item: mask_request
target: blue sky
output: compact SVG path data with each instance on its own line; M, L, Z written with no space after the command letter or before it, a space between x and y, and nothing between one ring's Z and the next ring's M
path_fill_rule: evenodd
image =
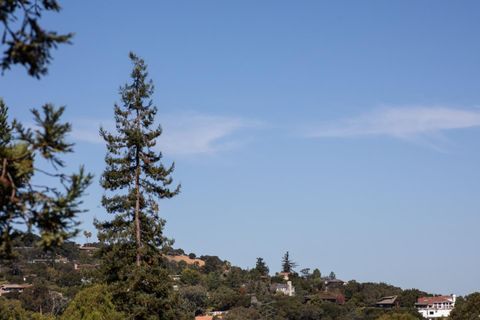
M99 125L112 126L113 102L119 101L118 87L127 81L131 66L127 54L132 50L145 59L157 89L154 98L165 133L159 141L167 162L176 161L175 179L184 186L179 197L160 203L161 215L167 219L166 234L189 253L214 254L243 267L253 267L256 257L264 257L273 272L279 270L282 254L288 250L300 267L320 268L324 275L334 270L339 278L363 281L383 281L406 288L415 287L438 293L463 294L480 290L480 257L478 253L480 214L480 59L480 4L474 1L269 1L146 1L142 2L110 1L64 2L62 14L46 16L45 24L56 30L76 32L73 45L57 49L48 76L39 81L28 77L20 66L0 77L0 94L10 107L12 116L30 122L29 109L47 102L67 106L66 117L75 127L70 139L76 142L76 153L68 158L72 169L82 163L99 178L102 171L105 148L97 136ZM93 230L92 219L107 217L99 203L102 192L96 180L84 202L89 211L81 217L84 229Z

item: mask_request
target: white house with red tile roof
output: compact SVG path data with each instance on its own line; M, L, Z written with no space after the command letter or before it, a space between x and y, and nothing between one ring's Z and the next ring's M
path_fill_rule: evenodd
M450 296L444 296L422 297L418 298L415 305L417 309L421 314L424 318L429 320L436 319L444 317L448 317L451 311L454 307L456 299L455 294Z

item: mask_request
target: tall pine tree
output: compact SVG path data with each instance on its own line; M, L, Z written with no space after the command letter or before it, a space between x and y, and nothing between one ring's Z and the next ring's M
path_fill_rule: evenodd
M120 88L120 92L122 104L114 106L116 133L111 133L102 128L100 134L106 142L108 152L105 158L106 168L101 178L101 185L107 191L112 191L103 196L102 203L107 212L115 215L114 219L110 222L99 224L101 235L106 242L130 242L134 239L136 250L135 259L137 267L141 265L142 261L148 261L154 255L158 254L166 241L162 232L165 221L159 217L157 200L172 197L178 194L180 189L179 185L172 189L168 188L172 183L171 173L174 169L174 164L166 168L161 162L162 153L154 150L157 138L162 134L162 129L154 123L157 110L151 99L154 89L152 81L147 79L148 73L144 61L131 52L130 58L134 66L131 75L131 82Z
M173 290L173 284L166 271L163 256L172 242L163 236L164 221L159 215L158 200L172 197L179 193L180 185L171 188L174 165L166 167L162 163L162 154L154 149L156 142L162 132L161 127L155 125L155 116L158 110L153 104L151 98L154 88L151 80L147 80L147 68L143 60L130 52L133 69L131 73L131 82L120 88L121 104L114 106L116 133L111 133L102 128L99 132L107 144L106 167L101 178L101 184L106 192L102 199L102 203L107 212L114 215L113 220L101 222L96 221L101 248L102 262L100 273L103 282L107 284L113 295L114 301L118 309L128 315L129 319L184 319L184 315L179 307L179 297Z
M295 270L292 270L298 265L290 259L289 252L287 251L282 259L282 272L287 273L291 273Z

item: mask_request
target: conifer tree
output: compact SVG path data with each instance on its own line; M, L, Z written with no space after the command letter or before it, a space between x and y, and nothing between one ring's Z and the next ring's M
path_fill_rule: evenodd
M157 200L172 197L179 193L180 187L168 188L172 183L171 173L174 169L174 164L166 168L161 162L162 153L154 150L157 138L162 134L162 129L154 123L157 110L151 99L154 89L152 81L147 79L148 73L144 61L131 52L130 58L134 66L131 75L131 83L127 84L120 88L120 92L122 104L114 106L116 129L116 134L109 132L102 128L100 132L107 145L106 168L101 178L101 185L107 191L116 192L112 194L105 194L102 199L102 204L108 212L115 215L112 221L98 225L103 239L108 242L129 242L134 239L136 250L135 259L137 267L141 265L142 261L158 253L161 246L167 242L162 233L165 221L159 217Z
M40 23L43 14L51 12L59 12L61 8L57 0L2 0L0 3L0 33L2 36L0 42L0 49L4 45L6 50L3 51L3 56L0 61L0 68L4 71L8 69L13 65L18 64L24 65L28 70L29 75L39 78L47 73L47 67L52 59L51 52L54 49L60 44L68 44L73 36L73 33L63 34L59 34L55 31L50 31L43 28Z
M293 272L293 270L297 265L295 262L291 261L289 256L289 252L287 251L284 256L282 260L282 272L289 273Z
M34 109L32 111L36 126L35 130L24 128L18 121L8 122L8 109L0 98L0 252L0 256L11 258L13 254L11 244L12 238L20 236L26 231L30 232L33 228L39 231L41 237L39 243L45 250L57 247L65 241L78 233L76 217L82 212L81 205L81 198L92 179L92 175L85 173L83 166L76 174L67 174L61 171L65 165L59 155L72 152L72 145L66 141L66 136L71 130L70 123L61 123L61 117L65 108L56 108L49 104L44 105L41 111ZM37 160L39 156L52 164L52 169L40 168ZM35 184L31 180L37 175L41 175L49 183Z
M263 259L264 258L258 257L257 260L256 264L255 269L261 276L267 276L269 272L269 269L267 265Z
M102 279L110 288L117 308L133 319L184 319L179 306L179 297L173 291L173 284L170 279L162 257L172 242L162 235L165 222L159 215L159 207L157 201L166 198L171 198L179 193L180 186L169 188L173 181L171 175L174 169L174 164L167 167L162 164L162 154L154 149L157 140L162 132L161 127L155 125L155 116L158 109L152 104L153 82L147 79L147 68L143 60L130 52L133 69L131 73L131 81L120 88L121 104L115 104L114 108L116 132L111 133L102 128L99 132L107 144L106 167L100 181L106 192L102 199L102 204L108 213L114 215L111 221L96 222L101 247L99 252L103 261L100 272Z

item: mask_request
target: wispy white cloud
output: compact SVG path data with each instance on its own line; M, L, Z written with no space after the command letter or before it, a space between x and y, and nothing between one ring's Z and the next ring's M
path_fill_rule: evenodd
M448 130L469 128L480 126L480 110L476 109L463 109L447 107L429 107L422 106L418 107L396 107L382 108L360 116L341 120L326 124L321 125L309 130L305 135L318 138L339 137L384 136L389 136L402 139L414 139L429 136L433 137L435 136L440 137L442 132Z
M245 129L258 127L262 125L259 121L250 120L240 117L209 115L190 112L186 113L162 115L161 118L163 133L157 143L157 147L167 154L179 155L213 154L220 151L232 148L241 144L243 138L239 135L246 130ZM91 143L104 143L98 133L100 125L108 130L112 130L115 126L112 120L103 121L88 119L78 119L73 122L73 127L72 136L74 140Z
M231 148L239 144L241 140L238 135L244 129L260 126L260 122L245 119L240 117L217 116L211 115L204 115L196 113L187 113L183 114L171 115L164 117L164 127L165 136L159 142L159 147L168 152L174 154L211 154L223 150Z
M100 127L110 130L115 127L113 120L103 120L84 118L76 119L68 121L72 124L72 128L71 137L76 141L92 143L104 143L103 139L100 137L99 132Z

